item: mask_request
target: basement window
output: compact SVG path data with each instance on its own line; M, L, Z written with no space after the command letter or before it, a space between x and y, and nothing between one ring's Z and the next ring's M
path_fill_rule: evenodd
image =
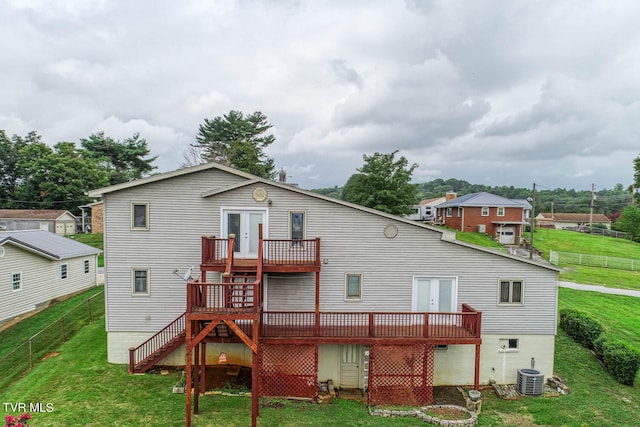
M499 348L501 352L517 352L519 348L519 341L518 339L510 338L502 338L500 339L499 340Z

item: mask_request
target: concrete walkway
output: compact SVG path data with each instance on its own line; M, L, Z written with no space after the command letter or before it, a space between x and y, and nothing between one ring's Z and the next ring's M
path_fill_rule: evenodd
M640 291L636 290L613 288L603 287L605 286L580 284L569 282L559 281L558 283L560 287L570 288L577 290L598 292L603 293L610 294L631 296L640 297Z

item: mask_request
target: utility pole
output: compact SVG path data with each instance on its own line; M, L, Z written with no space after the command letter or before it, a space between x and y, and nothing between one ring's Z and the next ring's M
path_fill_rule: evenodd
M594 206L595 195L594 192L595 184L592 183L591 194L590 217L589 215L589 227L592 227L592 222Z
M532 196L532 210L531 214L530 233L530 245L529 258L531 259L533 258L534 242L535 214L535 203L536 189L536 185L537 184L533 183Z

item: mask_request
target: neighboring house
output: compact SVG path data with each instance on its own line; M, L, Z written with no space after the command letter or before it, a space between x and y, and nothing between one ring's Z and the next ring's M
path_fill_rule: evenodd
M449 227L462 231L485 233L495 237L500 243L508 245L518 245L523 235L524 227L528 223L530 211L532 207L526 200L515 200L484 192L479 192L457 197L438 206L438 216L441 223Z
M599 224L604 224L608 230L611 226L611 222L607 216L603 214L575 213L540 213L535 218L536 222L536 226L543 228L568 229L576 230L584 226Z
M77 292L97 284L97 258L100 250L76 241L42 230L25 230L21 231L0 232L0 301L2 301L2 309L0 313L0 324L18 316L39 308L54 299Z
M194 379L196 397L204 388L203 360L208 366L223 364L252 366L254 406L259 396L317 396L318 382L330 379L339 387L367 389L369 403L423 404L431 400L432 385L472 385L516 382L519 368L529 368L534 358L536 368L546 375L553 375L557 304L557 269L551 265L456 241L452 232L264 179L214 163L209 163L91 191L89 195L104 200L106 321L109 363L129 363L131 372L143 372L156 364L184 366L186 353L187 384ZM191 395L187 394L187 415L189 424Z
M85 233L103 233L103 201L99 201L85 205L79 207L82 211L81 230ZM89 213L87 216L86 208Z
M18 209L0 209L0 231L29 230L45 230L60 235L76 234L76 216L65 210L40 210Z
M415 209L414 213L406 216L407 219L429 222L434 222L436 219L436 207L446 201L450 194L456 194L454 193L447 193L447 197L442 197L426 199L420 201L418 205L414 205L413 208Z

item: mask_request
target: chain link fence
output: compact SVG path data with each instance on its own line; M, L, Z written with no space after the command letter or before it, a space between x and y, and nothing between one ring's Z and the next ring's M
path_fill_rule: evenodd
M10 353L0 359L0 390L4 389L31 369L37 363L45 358L63 343L67 341L81 329L88 324L103 317L105 312L104 297L104 290L86 300L47 326L20 345Z
M558 266L567 265L580 265L604 268L608 268L635 271L640 271L640 260L634 259L622 258L585 254L551 251L550 254L550 263Z

